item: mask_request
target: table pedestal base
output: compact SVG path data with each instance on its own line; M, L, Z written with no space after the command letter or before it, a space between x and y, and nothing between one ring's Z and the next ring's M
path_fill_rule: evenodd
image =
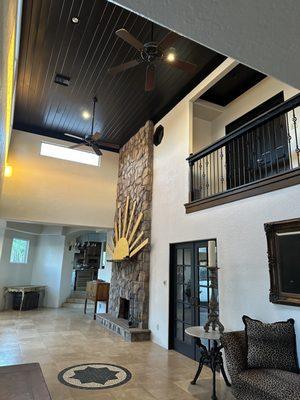
M231 385L226 375L223 363L222 352L221 354L222 345L218 345L217 341L214 340L212 348L209 350L202 344L200 340L198 340L197 343L201 351L201 355L199 361L199 365L196 374L194 378L191 382L192 385L195 385L202 371L203 365L207 365L211 368L213 376L213 383L211 400L217 400L216 389L216 373L218 369L221 371L222 375L227 386L231 386Z

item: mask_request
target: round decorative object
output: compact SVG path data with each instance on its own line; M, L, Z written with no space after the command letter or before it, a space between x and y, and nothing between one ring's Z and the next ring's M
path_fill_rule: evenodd
M155 146L158 146L161 142L163 138L164 134L164 127L161 125L159 125L156 129L153 136L153 142Z
M69 367L61 371L58 376L58 380L63 384L75 388L89 390L107 389L122 385L128 382L131 378L131 373L126 368L112 364L98 363L94 363L92 364L82 364Z

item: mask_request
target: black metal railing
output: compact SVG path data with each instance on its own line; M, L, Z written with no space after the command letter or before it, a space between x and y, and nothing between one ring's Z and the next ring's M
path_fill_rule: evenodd
M190 201L205 199L227 191L235 189L300 167L300 136L299 132L300 108L300 93L290 99L282 103L218 140L197 153L190 156L188 160L190 167Z

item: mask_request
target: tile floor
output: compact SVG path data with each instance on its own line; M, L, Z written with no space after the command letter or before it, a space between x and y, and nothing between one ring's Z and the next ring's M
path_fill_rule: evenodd
M71 309L42 309L38 311L6 311L0 313L0 365L6 365L35 362L39 362L53 400L78 400L85 399L114 400L177 400L210 399L211 381L211 375L208 369L203 370L201 382L194 386L189 383L195 372L196 363L188 358L173 351L168 351L151 342L127 343L118 336L105 330L94 321L90 315L84 316L80 310L72 310ZM127 384L115 388L92 391L76 389L65 386L57 380L58 373L65 368L73 365L93 362L108 363L123 366L132 372L132 378ZM218 400L231 400L233 397L222 381L218 379Z

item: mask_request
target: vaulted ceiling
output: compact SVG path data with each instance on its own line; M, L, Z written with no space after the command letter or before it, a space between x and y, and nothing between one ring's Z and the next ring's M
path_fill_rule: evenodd
M108 73L108 68L139 57L138 51L116 36L115 31L124 27L143 43L150 41L152 23L146 19L105 0L24 0L20 52L14 121L14 128L30 132L72 141L77 141L63 135L66 133L84 136L91 132L91 118L86 120L81 116L84 109L92 113L92 98L96 95L98 99L94 131L101 131L101 140L109 143L106 148L115 150L115 145L122 145L149 119L156 122L217 66L224 61L225 57L197 43L182 37L175 44L176 56L197 65L197 71L192 75L171 67L165 63L157 63L156 86L152 92L144 92L146 64L141 64L136 67L114 76ZM154 23L154 41L160 41L169 31ZM61 86L54 82L56 74L61 74L70 78L69 86ZM211 89L210 100L218 101L218 90ZM251 81L255 81L252 75L255 71L249 69ZM77 25L72 22L73 16L79 19ZM247 72L243 79L249 79Z
M115 35L116 30L124 27L143 43L150 40L151 22L105 0L24 0L20 55L15 107L14 128L65 139L64 132L84 135L90 133L91 120L83 120L81 114L83 110L92 110L92 96L97 95L95 130L102 132L102 140L122 146L148 119L157 120L186 93L226 58L186 38L180 38L174 46L179 57L197 64L196 74L192 76L162 63L157 66L156 89L152 92L144 92L145 64L112 77L107 71L109 67L134 59L138 56L138 51L131 47ZM169 31L154 24L154 40L159 42ZM69 87L57 85L54 80L57 73L70 77ZM80 19L78 24L72 23L72 16Z

